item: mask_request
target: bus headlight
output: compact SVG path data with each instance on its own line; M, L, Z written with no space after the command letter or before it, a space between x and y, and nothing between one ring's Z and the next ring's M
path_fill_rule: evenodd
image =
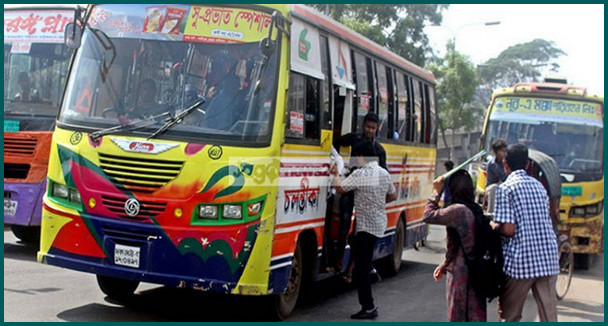
M601 202L596 205L590 205L585 208L585 213L588 214L596 215L600 213L602 207L602 203Z
M581 217L588 218L593 217L598 215L602 212L603 206L603 202L599 202L594 204L582 206L578 206L571 208L570 213L570 217Z
M69 200L73 202L80 203L81 201L81 197L79 191L75 189L69 189Z
M585 213L585 208L583 207L574 207L572 210L572 214L570 214L574 217L583 217Z
M240 205L224 205L223 208L223 218L232 219L241 219L242 217L242 206Z
M199 217L207 219L217 219L218 217L218 211L217 206L211 205L203 205L199 207Z
M53 186L51 194L54 197L62 198L64 199L68 199L69 194L69 190L67 186L61 184L53 183Z

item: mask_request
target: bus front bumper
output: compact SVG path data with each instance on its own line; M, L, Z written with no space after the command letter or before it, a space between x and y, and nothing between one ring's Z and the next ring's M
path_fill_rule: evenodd
M572 245L574 253L583 254L592 254L603 253L604 249L604 230L603 217L602 220L598 220L586 223L572 223L571 227L569 240Z

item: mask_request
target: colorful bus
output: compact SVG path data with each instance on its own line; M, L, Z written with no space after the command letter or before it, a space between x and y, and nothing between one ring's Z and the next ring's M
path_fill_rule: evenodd
M123 5L91 5L79 24L69 26L69 43L77 47L51 146L47 191L43 204L42 235L38 260L44 263L96 274L100 289L110 297L123 298L134 293L140 281L238 295L262 295L270 301L271 314L284 319L294 308L303 283L333 276L337 271L325 271L323 262L335 237L335 217L328 203L330 153L333 139L338 135L360 131L365 113L377 112L381 119L378 136L386 150L388 166L401 198L387 207L388 227L374 254L390 270L399 270L403 248L425 239L428 227L421 221L425 200L430 194L436 155L436 117L433 75L310 8L298 5Z
M563 231L567 231L575 253L580 254L577 259L583 266L587 264L588 254L603 253L604 213L603 209L604 195L604 120L603 97L589 94L585 88L569 85L562 78L538 83L520 83L511 88L497 90L493 93L487 113L482 139L483 148L490 153L492 141L500 137L504 138L508 144L519 143L544 153L553 158L559 167L562 182L561 199L558 209ZM477 187L478 192L482 194L485 187L485 171L480 171Z
M68 64L72 51L64 45L64 26L74 19L74 5L4 5L4 176L4 223L10 225L13 233L22 240L35 242L39 240L42 205L42 197L46 188L46 177L52 132L66 81Z

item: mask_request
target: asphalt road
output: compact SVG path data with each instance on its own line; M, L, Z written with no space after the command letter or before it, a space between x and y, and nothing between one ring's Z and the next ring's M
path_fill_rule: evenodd
M225 296L168 288L152 284L141 284L131 302L123 303L113 302L98 289L94 275L43 265L36 262L37 247L22 243L15 238L9 228L4 229L4 322L62 321L83 322L220 321L264 321L262 312L266 304L258 298ZM443 228L432 226L427 246L417 251L410 249L404 252L402 269L397 276L383 279L372 287L380 313L377 321L393 322L397 321L426 322L446 321L445 294L444 282L433 282L432 272L445 253L445 233ZM596 256L590 270L575 270L570 290L566 298L558 303L558 321L604 321L604 272L603 255ZM301 303L286 321L293 322L351 321L348 316L358 310L356 290L345 286L335 278L316 283L310 290L311 295ZM531 293L526 303L522 321L538 321L536 307ZM496 301L488 305L488 321L496 321Z

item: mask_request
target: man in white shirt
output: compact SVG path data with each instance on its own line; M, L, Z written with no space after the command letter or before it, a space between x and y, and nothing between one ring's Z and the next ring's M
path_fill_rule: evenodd
M355 259L354 276L358 289L358 296L362 309L350 317L354 319L375 319L378 315L377 308L374 304L371 287L370 273L372 269L373 250L378 239L383 236L386 229L387 219L385 208L386 203L396 200L397 194L389 173L378 165L378 158L373 143L369 142L360 142L352 149L358 153L359 168L341 182L336 168L332 168L331 172L334 176L334 186L339 194L354 190L354 196L355 214L357 219L355 241Z

